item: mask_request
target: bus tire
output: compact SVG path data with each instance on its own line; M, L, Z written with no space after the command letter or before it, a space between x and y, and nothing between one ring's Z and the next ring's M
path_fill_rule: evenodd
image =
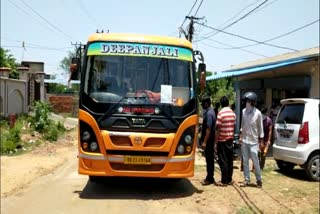
M93 183L97 183L101 182L101 177L97 176L89 176L89 181Z

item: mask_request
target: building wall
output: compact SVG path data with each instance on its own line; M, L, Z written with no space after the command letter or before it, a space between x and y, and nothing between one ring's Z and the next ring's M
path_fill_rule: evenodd
M237 83L242 91L251 89L254 90L261 89L265 90L265 96L263 97L265 105L269 108L271 107L273 99L272 94L272 88L265 87L264 82L276 80L280 79L284 80L288 79L288 82L284 81L283 89L299 89L300 85L290 81L289 78L295 79L296 81L303 80L303 78L310 78L310 82L309 86L309 93L308 98L320 98L319 85L319 66L317 60L313 60L306 62L297 64L280 68L255 73L242 76L237 79ZM278 85L274 87L279 87Z
M11 114L16 114L27 113L28 109L27 100L27 82L22 80L18 80L5 78L0 78L1 91L0 96L0 113L1 115L6 117L10 115Z
M29 90L30 94L30 102L29 104L31 105L35 99L35 83L33 79L31 78L35 73L44 72L44 63L42 62L34 62L24 61L20 64L29 68L29 78L30 86ZM45 75L41 76L40 85L40 101L45 101L45 95L44 80L44 76Z
M315 58L317 59L305 62L284 67L263 71L242 76L238 77L235 83L236 97L236 111L237 115L240 115L241 109L240 102L241 104L241 96L247 91L254 91L258 93L259 99L263 101L264 105L270 110L271 107L274 100L273 93L274 88L286 90L291 89L300 89L304 90L308 92L306 97L311 98L320 98L319 83L319 58ZM236 132L238 132L240 128L240 120L238 116L236 127ZM267 81L273 88L269 87L268 88L265 84ZM284 83L282 85L276 84L277 80L282 80L278 82ZM283 94L279 95L285 98ZM301 84L296 84L300 81Z
M75 116L77 115L78 111L78 98L74 97L75 96L57 95L53 95L48 94L48 100L52 108L52 111L56 113L70 113Z

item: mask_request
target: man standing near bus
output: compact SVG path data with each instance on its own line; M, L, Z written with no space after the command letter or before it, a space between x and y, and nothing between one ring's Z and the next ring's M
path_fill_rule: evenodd
M258 156L259 144L263 143L264 134L263 127L263 121L261 112L255 107L257 100L257 95L253 92L248 92L244 94L243 99L245 101L246 105L242 112L241 131L239 142L241 143L241 147L243 159L243 170L245 179L244 183L239 186L243 187L251 185L250 184L249 157L253 162L255 175L257 182L257 187L262 188L262 180L260 166Z
M221 186L232 185L233 165L233 145L234 131L236 118L235 114L229 106L229 102L228 97L224 96L220 99L220 103L222 108L219 112L217 116L216 128L216 132L215 151L218 156L218 160L221 171Z
M205 152L206 165L207 169L207 175L205 179L201 182L202 185L206 185L215 184L214 175L214 148L215 134L216 116L211 106L211 100L209 96L205 96L202 100L203 116L203 120L201 134L200 143Z

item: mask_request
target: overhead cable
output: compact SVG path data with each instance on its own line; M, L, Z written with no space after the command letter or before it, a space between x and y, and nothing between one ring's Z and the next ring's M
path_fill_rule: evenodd
M240 38L242 38L242 39L254 42L265 45L277 48L284 49L292 51L296 51L298 50L282 46L272 44L264 42L263 42L253 39L236 34L235 34L218 29L196 21L194 22L196 23L203 26L213 30L215 30L223 33L229 35Z
M62 34L66 37L67 37L72 40L75 40L72 37L64 32L56 26L50 22L36 11L30 6L25 2L23 1L25 0L19 0L34 13L38 16L53 28Z
M202 41L201 43L205 44L207 46L212 47L210 48L221 49L229 49L234 47L234 46L221 42L220 42L216 40L214 40L210 38L209 40L213 41L214 42L218 43L225 46L227 46L230 48L222 48L213 46ZM265 57L269 57L268 56L258 53L251 51L241 48L239 48L239 50L249 53L259 56Z
M184 24L187 18L186 18L188 15L189 17L191 13L198 0L195 0L195 1L188 14L184 19L183 23L179 26L182 27Z
M214 33L201 39L199 41L207 39L215 35L228 28L245 18L251 14L256 10L266 3L269 0L266 0L264 1L254 8L247 13L242 16L236 20L226 26L221 29L219 30L221 31L212 32Z

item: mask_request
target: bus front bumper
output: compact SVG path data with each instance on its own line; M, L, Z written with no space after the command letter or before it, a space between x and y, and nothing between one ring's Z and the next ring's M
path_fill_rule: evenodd
M78 155L79 161L79 174L89 175L94 176L114 176L137 177L148 177L171 178L181 178L192 177L194 174L194 154L187 156L175 156L170 158L166 157L151 157L151 160L149 164L125 164L125 155L109 155L105 156L100 154L98 155L94 155L81 153Z

